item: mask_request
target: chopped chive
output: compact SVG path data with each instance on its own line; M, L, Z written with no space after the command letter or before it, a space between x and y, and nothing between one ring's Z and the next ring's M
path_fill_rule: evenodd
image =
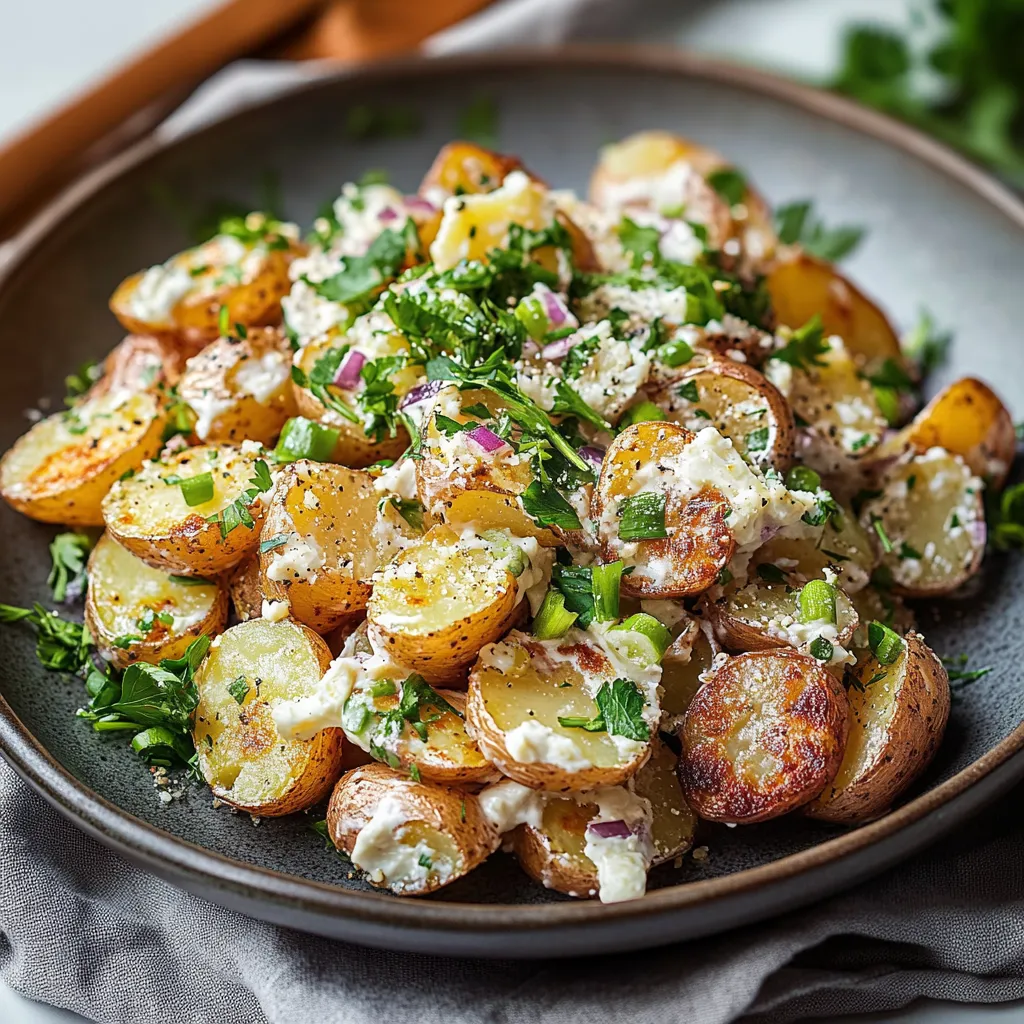
M662 493L646 491L626 498L620 502L618 513L620 520L618 533L621 540L626 541L660 539L668 537L665 522L666 496Z
M620 560L613 563L592 566L591 580L594 603L594 621L610 621L618 619L619 615L620 583L625 563Z
M821 484L821 477L813 470L804 466L793 466L787 473L785 479L785 486L790 490L816 492Z
M281 546L286 543L291 535L289 534L280 534L260 542L259 548L260 554L265 552Z
M834 647L832 643L823 637L817 637L810 643L809 648L810 653L816 660L827 663L831 661L834 655Z
M181 480L179 485L186 504L190 507L194 507L212 500L214 493L214 483L212 473L206 472L199 475Z
M823 580L809 580L799 593L800 621L806 623L822 621L834 624L836 620L836 601L837 595L836 588Z
M868 639L870 648L878 661L884 665L889 665L896 661L903 649L903 639L887 625L875 620L868 625Z
M184 586L215 586L214 582L206 578L197 576L188 576L172 574L168 576L169 582Z
M228 335L230 327L230 320L229 309L225 304L220 307L218 318L218 327L219 333L223 338Z
M886 532L880 518L875 517L872 521L872 525L877 535L885 553L889 554L893 552L893 545Z

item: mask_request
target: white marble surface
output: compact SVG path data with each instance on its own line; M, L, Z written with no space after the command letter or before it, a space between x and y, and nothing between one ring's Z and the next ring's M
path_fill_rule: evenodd
M30 4L11 4L4 12L5 38L17 45L7 46L0 67L0 142L19 131L88 82L104 74L138 48L148 44L204 8L213 6L213 0L37 0ZM722 0L718 3L682 4L675 37L679 44L813 77L825 74L839 56L836 27L851 16L897 23L914 0ZM889 1020L911 1024L1024 1024L1024 1004L981 1006L921 1001L897 1014L830 1019L831 1024ZM85 1020L79 1015L24 999L0 982L0 1024L68 1024Z

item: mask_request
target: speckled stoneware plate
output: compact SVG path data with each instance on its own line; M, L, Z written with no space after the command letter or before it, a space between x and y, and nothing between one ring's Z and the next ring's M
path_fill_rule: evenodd
M495 96L501 115L500 143L553 183L583 189L599 145L640 128L661 127L693 137L731 157L775 201L813 196L828 221L865 224L870 233L848 270L906 326L924 304L957 333L951 361L933 385L968 372L991 380L1012 406L1024 381L1024 288L1024 207L984 175L911 131L835 98L745 70L669 52L615 49L417 62L338 76L249 109L171 145L142 144L79 184L27 229L0 280L0 347L9 354L0 382L0 440L5 448L26 428L23 410L44 395L59 403L66 371L111 349L120 333L105 303L120 278L185 246L183 229L154 196L169 194L194 211L222 198L258 202L259 179L268 169L279 174L287 216L308 224L323 201L368 168L387 168L398 186L412 190L440 145L456 134L459 110L478 92ZM0 630L0 748L20 773L79 826L145 867L214 901L269 920L366 944L435 953L544 957L636 948L718 931L807 903L898 862L943 834L1024 775L1024 696L1019 667L1024 656L1024 564L1012 557L991 562L970 597L921 612L921 626L940 653L963 652L995 670L961 694L936 763L901 807L879 821L850 832L791 817L758 826L708 831L709 859L657 870L644 900L611 906L562 899L527 880L508 855L497 854L476 872L431 898L405 901L369 890L308 829L304 816L260 823L212 807L209 793L197 788L165 807L135 757L122 744L101 742L73 713L83 700L81 686L39 669L27 630ZM0 602L46 601L49 529L16 515L0 508ZM413 137L352 144L343 131L346 109L367 101L408 105L422 113L423 129Z

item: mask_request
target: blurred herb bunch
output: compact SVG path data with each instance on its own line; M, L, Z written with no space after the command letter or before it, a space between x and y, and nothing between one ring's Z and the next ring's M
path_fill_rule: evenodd
M855 25L846 31L842 67L831 85L834 89L913 124L990 167L1017 185L1024 187L1024 0L924 0L913 11L904 32L880 25Z

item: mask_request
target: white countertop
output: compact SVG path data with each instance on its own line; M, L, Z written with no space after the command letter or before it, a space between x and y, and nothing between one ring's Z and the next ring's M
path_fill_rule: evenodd
M33 3L10 4L3 25L8 43L0 67L0 141L14 134L145 45L186 22L198 12L216 5L213 0L37 0ZM824 74L835 64L839 50L836 27L852 16L899 23L911 0L721 0L713 5L705 2L681 4L676 40L693 48L811 76ZM922 1001L897 1014L831 1018L831 1024L892 1020L907 1024L1024 1024L1024 1004L981 1006ZM82 1024L81 1016L24 999L0 983L0 1021L4 1024Z

